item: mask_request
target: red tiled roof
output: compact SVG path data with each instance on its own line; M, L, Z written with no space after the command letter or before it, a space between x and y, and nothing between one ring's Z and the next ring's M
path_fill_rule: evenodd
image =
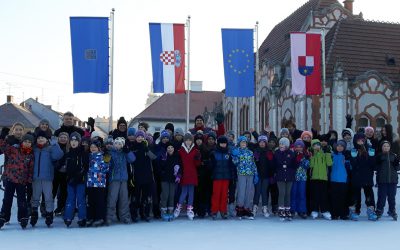
M26 128L30 128L30 129L34 128L39 125L40 119L28 110L18 105L10 103L6 103L0 106L0 127L10 127L16 122L22 122L25 126Z
M158 99L133 119L134 120L159 120L178 121L182 121L186 120L186 94L164 94ZM193 121L196 115L203 114L205 107L207 107L208 111L212 111L215 105L221 103L223 98L223 92L210 91L192 92L191 90L190 97L190 119Z
M332 77L335 64L339 60L344 67L344 71L349 79L353 80L358 76L370 70L375 70L386 76L394 83L400 83L400 24L376 22L374 21L352 20L346 19L337 23L326 36L327 61L326 76ZM392 66L387 65L386 60L388 55L393 55L396 61L396 65Z
M310 16L311 11L321 10L333 4L337 4L340 3L336 0L310 0L298 9L285 19L275 26L261 45L259 50L259 54L260 64L264 61L268 61L274 63L282 62L284 59L290 48L290 40L288 34L295 31L300 31L307 18Z

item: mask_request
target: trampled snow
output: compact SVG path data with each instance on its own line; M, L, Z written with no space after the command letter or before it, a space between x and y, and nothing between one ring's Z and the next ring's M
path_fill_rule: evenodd
M380 221L374 222L366 220L365 210L358 222L348 221L328 221L321 219L314 221L310 219L305 220L295 219L290 222L283 222L275 217L266 219L259 215L252 221L233 218L226 221L219 220L213 221L209 218L190 221L183 215L173 222L156 221L144 222L128 225L112 225L108 227L90 228L78 228L75 220L70 228L66 228L61 217L56 217L52 227L48 229L41 217L35 228L29 227L23 231L16 221L16 200L14 200L13 213L11 223L0 230L1 249L38 249L42 250L51 249L66 249L70 250L85 249L108 249L112 250L123 249L132 249L136 250L147 249L165 250L172 249L198 250L229 249L244 249L248 250L263 249L288 249L303 250L318 249L325 250L360 249L383 250L400 249L400 222L395 222L385 214ZM4 192L0 191L0 200ZM400 201L399 196L396 201Z

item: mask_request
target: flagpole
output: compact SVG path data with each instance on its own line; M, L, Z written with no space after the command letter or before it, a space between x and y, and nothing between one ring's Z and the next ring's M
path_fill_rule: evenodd
M114 16L115 10L113 7L110 13L111 31L110 49L110 69L109 67L110 72L110 76L109 83L110 81L109 92L110 97L109 102L109 131L112 131L113 127L113 76L114 56Z
M258 103L258 97L257 99L258 93L258 84L257 84L259 69L259 58L258 39L258 26L259 22L257 20L256 22L255 29L256 39L256 50L255 75L255 88L254 103L256 112L255 113L255 130L260 132L259 133L261 134L262 130L259 123L260 111Z
M190 113L190 18L191 20L190 14L187 18L186 26L187 28L187 41L186 39L187 45L187 82L186 109L186 131L189 131Z
M322 72L323 76L322 85L323 103L323 130L322 128L323 133L327 133L327 120L326 101L326 95L325 91L326 81L326 71L325 52L325 27L323 27L322 30Z

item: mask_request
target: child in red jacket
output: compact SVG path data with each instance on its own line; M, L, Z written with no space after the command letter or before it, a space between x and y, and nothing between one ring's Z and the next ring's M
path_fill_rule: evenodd
M183 173L180 182L182 190L177 206L174 212L174 216L176 219L179 215L182 207L182 204L188 195L187 211L187 215L190 220L193 220L194 216L193 207L194 187L198 184L198 178L197 169L201 163L201 158L200 151L194 147L193 137L190 133L186 133L184 137L184 142L181 149L178 152L181 158L182 163L182 167Z
M0 138L0 148L6 157L6 161L4 165L4 172L2 177L4 178L4 187L5 187L3 203L0 214L0 228L10 219L14 193L17 192L18 214L18 220L22 228L25 229L28 223L28 209L27 211L28 204L26 198L26 185L33 182L32 181L34 158L32 148L33 141L34 139L32 135L28 134L22 137L20 144L15 144L11 145L4 140Z

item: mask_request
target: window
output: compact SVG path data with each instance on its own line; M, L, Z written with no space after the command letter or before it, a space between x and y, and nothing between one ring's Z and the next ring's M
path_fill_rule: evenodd
M360 128L364 128L368 126L369 126L369 119L365 117L361 117L358 122L358 127Z
M386 124L386 122L385 118L381 117L377 117L379 118L376 118L376 126L377 128L381 128L385 126L384 125Z

